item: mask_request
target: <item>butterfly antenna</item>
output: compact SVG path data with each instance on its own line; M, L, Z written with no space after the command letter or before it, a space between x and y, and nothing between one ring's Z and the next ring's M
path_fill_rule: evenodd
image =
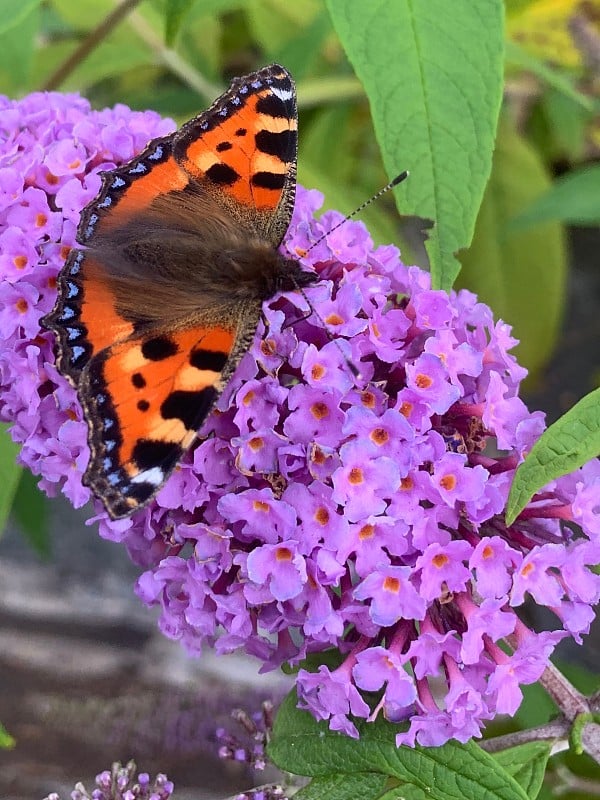
M355 210L345 217L320 237L305 251L305 255L308 253L334 231L351 219L376 200L403 181L410 175L406 169L378 191L367 200L359 205ZM310 301L302 287L296 284L296 288L304 299L311 310L305 319L314 314L322 325L328 339L336 344L347 366L354 378L360 378L361 374L357 367L351 362L343 351L339 342L330 331L328 326Z
M365 201L359 205L356 209L341 220L335 225L327 231L309 247L306 251L307 254L333 232L366 208L373 202L402 182L409 176L409 172L405 170Z

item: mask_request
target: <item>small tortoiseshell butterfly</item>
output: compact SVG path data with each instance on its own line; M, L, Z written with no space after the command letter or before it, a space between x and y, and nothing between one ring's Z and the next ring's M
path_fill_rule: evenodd
M72 249L59 276L57 305L42 323L57 336L57 369L76 387L89 429L90 461L82 481L102 500L112 519L126 517L154 497L186 450L255 336L263 302L278 292L305 287L318 279L277 250L287 230L294 206L297 144L297 109L294 83L285 68L274 64L233 82L208 110L195 117L170 136L153 139L141 154L125 165L103 174L100 195L83 210L76 236L83 249Z

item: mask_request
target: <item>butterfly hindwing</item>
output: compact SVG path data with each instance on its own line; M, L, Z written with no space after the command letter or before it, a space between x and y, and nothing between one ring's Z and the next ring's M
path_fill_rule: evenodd
M175 331L150 330L107 348L91 360L80 378L85 412L96 420L90 439L91 455L84 482L102 497L113 519L127 515L154 496L195 438L198 430L218 398L222 387L247 347L248 335L253 336L260 311L258 307L236 320L225 320L221 326L212 320L202 325L197 323Z

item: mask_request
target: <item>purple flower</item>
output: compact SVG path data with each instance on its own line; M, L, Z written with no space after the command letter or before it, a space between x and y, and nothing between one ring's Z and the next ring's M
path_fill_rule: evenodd
M315 220L322 196L298 186L295 212L282 249L319 273L320 281L301 295L292 291L265 304L255 340L200 432L200 438L152 503L132 518L111 522L97 503L101 536L125 543L133 559L145 569L136 587L142 601L160 607L160 629L197 655L206 644L224 653L243 648L270 669L336 648L343 659L337 669L299 670L297 681L300 705L349 736L358 734L350 715L372 721L380 713L399 724L398 743L431 745L480 735L482 726L498 712L514 713L521 699L520 685L537 681L558 641L587 633L600 592L600 579L591 568L600 561L600 468L595 461L547 486L509 527L503 512L514 470L543 431L543 415L529 412L517 394L524 372L509 351L516 344L506 323L494 323L492 311L467 290L448 295L431 289L428 273L402 263L394 246L375 248L363 224L349 221L320 240L340 215L332 211ZM20 460L34 472L49 495L61 490L78 506L90 499L80 480L88 458L87 427L74 389L55 371L52 334L40 329L39 318L53 307L58 272L73 244L80 211L99 189L99 172L129 159L152 138L173 130L173 123L123 106L97 113L75 95L34 94L15 102L1 97L0 185L0 416L22 447ZM538 634L521 624L516 610L527 598L551 609L555 630ZM365 700L374 690L381 698L374 709Z
M76 785L74 791L68 796L75 800L168 800L173 796L174 784L163 774L159 773L152 782L148 773L137 773L135 764L132 760L123 768L120 763L114 763L110 770L105 770L97 775L95 781L95 787L90 793L81 782ZM56 793L51 793L44 800L61 800L61 796Z

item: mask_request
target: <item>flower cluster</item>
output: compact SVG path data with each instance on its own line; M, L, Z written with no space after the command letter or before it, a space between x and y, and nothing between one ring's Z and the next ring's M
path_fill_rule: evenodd
M96 776L95 783L95 788L92 792L88 792L83 784L78 783L70 796L71 800L169 800L173 795L174 784L163 774L158 774L153 782L147 773L136 774L136 766L134 762L129 762L124 768L118 763L113 764L111 769L103 772ZM61 800L60 795L51 792L44 800Z
M272 669L286 662L296 665L336 647L340 660L297 675L299 703L336 730L358 735L352 717L372 719L380 713L401 725L397 743L432 745L479 736L484 723L498 713L514 713L522 699L519 685L537 680L558 640L587 632L600 589L590 565L600 562L600 465L594 461L539 493L512 526L506 526L504 508L515 468L543 430L543 414L529 412L517 394L524 371L509 352L515 343L509 328L468 290L449 295L431 289L428 273L403 264L395 247L375 247L362 223L348 222L318 241L342 217L334 211L314 219L323 197L299 187L295 211L283 248L319 273L320 282L300 293L281 294L268 303L255 340L200 433L202 437L152 503L130 519L112 522L99 512L101 535L124 542L135 560L147 568L136 588L144 603L161 606L160 629L195 653L207 642L223 653L243 649ZM74 391L53 367L52 335L40 330L39 318L53 307L56 274L73 239L79 212L99 188L98 171L126 161L152 137L171 129L155 115L135 113L123 108L93 113L77 96L33 95L18 102L0 101L0 268L3 280L0 292L0 418L12 422L12 436L24 445L21 457L50 493L59 485L76 506L89 499L80 479L87 460L86 426ZM555 612L555 631L531 632L515 613L528 597Z

